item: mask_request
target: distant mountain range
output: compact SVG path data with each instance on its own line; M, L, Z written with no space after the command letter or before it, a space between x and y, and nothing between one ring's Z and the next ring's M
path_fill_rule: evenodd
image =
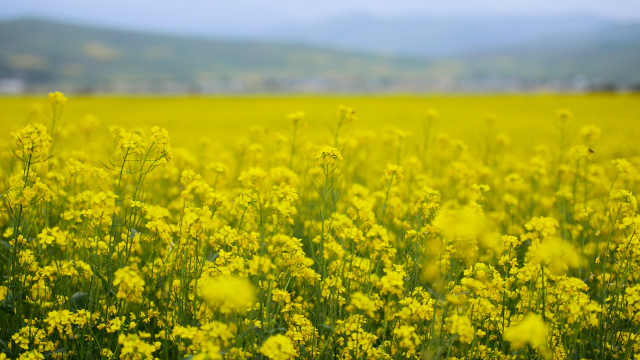
M387 18L378 17L366 14L352 14L327 19L319 22L308 24L289 24L279 27L271 27L253 35L266 40L277 39L321 46L335 47L347 50L366 51L399 55L415 55L430 56L457 55L476 51L495 50L506 46L519 45L556 36L592 36L604 31L608 31L620 23L616 21L588 15L542 16L459 16L451 17L418 15Z
M385 19L353 15L314 24L269 28L249 39L220 38L201 36L182 36L113 29L30 18L0 21L0 92L36 92L58 89L74 92L210 92L442 92L568 90L631 88L640 86L640 24L629 24L585 16L500 18L496 17L443 19L422 17Z

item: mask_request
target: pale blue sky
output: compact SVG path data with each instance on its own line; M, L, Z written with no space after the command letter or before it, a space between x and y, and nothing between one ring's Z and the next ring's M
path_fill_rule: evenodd
M239 33L290 22L311 22L332 16L363 12L379 16L391 16L412 14L449 16L454 15L506 15L510 14L525 15L584 14L626 19L640 19L640 0L449 0L325 0L321 1L299 0L92 0L9 0L0 9L0 16L38 15L92 23L169 31Z

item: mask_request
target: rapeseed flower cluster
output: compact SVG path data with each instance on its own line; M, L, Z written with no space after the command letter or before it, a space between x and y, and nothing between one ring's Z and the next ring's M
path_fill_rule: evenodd
M609 134L592 125L579 126L579 117L567 110L558 111L554 137L536 139L541 145L519 153L510 147L519 141L495 128L495 116L486 116L487 131L478 142L460 140L437 131L442 114L432 109L425 111L422 129L371 131L354 109L342 105L326 136L310 136L305 128L314 118L299 111L286 116L290 129L281 133L254 127L234 146L216 146L216 139L203 140L195 151L173 146L167 131L157 127L142 130L115 126L104 132L95 116L84 117L81 125L65 118L62 111L73 104L61 93L50 94L51 113L30 116L27 124L1 140L0 165L0 359L271 359L630 359L640 353L640 218L637 195L640 191L640 150L631 146L624 151L602 145ZM82 149L72 146L71 136L85 141Z

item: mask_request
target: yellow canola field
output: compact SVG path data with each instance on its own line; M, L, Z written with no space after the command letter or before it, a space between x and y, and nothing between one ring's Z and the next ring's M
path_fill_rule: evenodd
M235 143L239 138L247 136L252 127L261 126L272 132L287 132L291 128L286 114L299 111L305 112L307 127L304 136L315 136L315 141L321 141L335 124L338 105L348 105L356 110L360 121L352 130L356 132L397 128L416 136L420 136L426 110L433 109L439 113L439 120L434 123L434 131L448 134L475 146L481 141L482 133L486 128L486 117L495 116L495 131L507 134L514 140L512 146L527 151L540 144L549 144L554 134L557 110L568 109L576 116L571 125L574 134L582 125L589 124L599 126L606 135L602 138L620 144L620 136L629 144L640 135L640 95L624 95L479 95L459 96L453 95L431 96L315 96L155 97L74 97L64 110L64 120L69 125L81 123L86 115L93 115L99 120L104 132L111 125L144 128L158 126L169 130L173 146L192 147L204 137L226 144ZM36 113L47 114L50 106L43 97L0 97L0 131L12 131L22 126Z
M640 352L640 215L637 203L640 190L640 96L631 95L388 96L194 97L70 97L54 92L47 97L0 98L0 359L337 359L630 359Z

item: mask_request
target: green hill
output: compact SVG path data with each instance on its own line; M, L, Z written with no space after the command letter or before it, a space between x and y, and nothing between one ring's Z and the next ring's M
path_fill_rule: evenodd
M293 44L191 37L136 32L54 22L35 19L19 19L0 22L0 89L3 83L19 84L18 89L30 92L46 91L54 88L72 92L288 92L455 91L481 91L530 90L544 88L564 90L609 83L627 87L640 82L640 26L610 29L585 39L568 38L446 58L394 57L334 50Z
M356 54L300 46L173 36L114 30L33 20L14 20L0 23L0 78L24 78L30 88L54 86L76 90L99 91L272 91L309 88L309 90L342 87L347 90L376 88L399 73L408 78L413 71L422 71L426 65L425 61Z

